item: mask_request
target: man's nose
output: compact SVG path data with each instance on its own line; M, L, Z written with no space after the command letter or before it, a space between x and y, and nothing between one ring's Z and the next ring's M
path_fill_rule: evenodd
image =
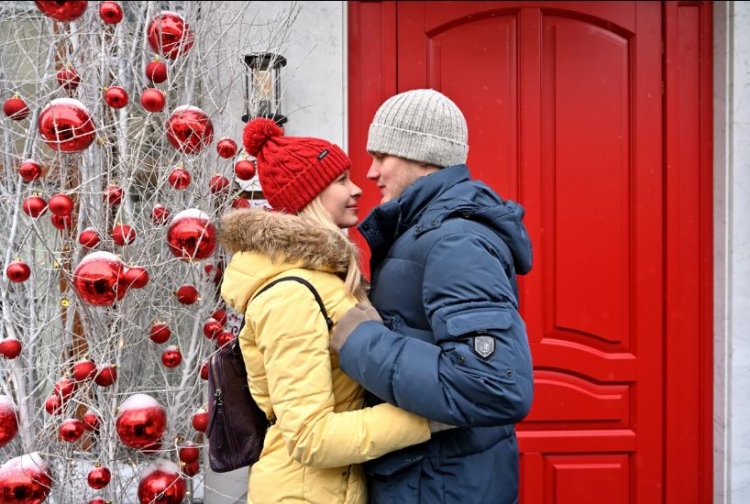
M379 177L379 173L375 161L373 161L367 173L366 177L371 180L375 180Z

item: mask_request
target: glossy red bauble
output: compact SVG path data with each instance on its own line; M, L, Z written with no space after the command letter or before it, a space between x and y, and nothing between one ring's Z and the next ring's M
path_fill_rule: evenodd
M107 202L110 206L117 206L121 204L123 197L123 190L121 186L115 185L108 185L105 191L105 198Z
M204 323L203 330L204 336L209 339L215 339L223 328L223 324L221 324L217 319L210 318Z
M87 476L87 481L89 486L94 489L101 489L105 487L110 483L111 479L111 471L107 467L101 466L97 466L90 470Z
M30 267L24 262L16 260L9 263L7 267L5 272L7 277L9 281L17 283L21 283L26 281L30 277L31 271Z
M139 484L137 493L140 504L158 503L159 504L181 504L185 498L186 492L186 485L185 481L180 474L178 467L173 463L165 460L161 460L156 464L145 471Z
M97 366L92 360L88 359L83 359L78 361L73 365L72 370L72 376L75 381L80 382L86 381L94 378L97 372Z
M79 440L85 431L83 424L80 420L74 418L63 420L59 428L60 440L67 442L75 442Z
M36 7L46 16L58 21L69 22L76 20L84 13L87 7L88 1L84 0L59 0L55 1L39 0L35 0Z
M181 304L190 305L197 301L199 297L199 293L197 289L193 286L189 284L186 284L181 286L176 290L175 294L178 300Z
M127 269L125 276L125 280L128 286L134 288L139 289L145 287L148 283L150 278L148 272L142 267L135 266Z
M167 67L165 63L156 59L149 63L146 67L145 72L146 77L152 82L157 84L166 81L168 76L167 71Z
M191 422L194 429L200 432L205 432L207 428L209 419L208 412L203 406L199 410L194 413L191 419Z
M246 159L241 159L235 163L234 171L237 178L246 181L252 179L255 175L256 171L256 167L252 160Z
M35 160L28 159L21 164L19 168L19 174L23 180L27 182L31 182L38 179L42 176L42 167Z
M167 139L171 145L180 151L186 154L194 154L198 153L211 143L213 138L213 123L207 114L197 107L191 106L182 106L175 109L165 124Z
M81 80L80 76L76 69L70 66L66 66L57 72L56 77L58 84L63 88L69 91L72 91L78 88Z
M199 374L201 379L206 380L208 380L209 368L209 361L204 361L202 365L201 366Z
M179 167L173 169L170 173L168 177L168 181L170 185L174 188L178 190L184 190L190 185L191 181L191 176L189 172L183 168Z
M180 466L181 466L182 473L189 477L193 477L200 472L200 464L198 460L189 463L181 462Z
M154 52L170 59L174 59L189 52L194 43L194 38L191 30L188 24L179 14L169 11L163 11L155 16L148 27L147 34L147 40Z
M219 308L212 313L211 318L215 319L220 322L222 326L226 324L227 320L227 315L225 310L220 308Z
M223 158L227 159L231 158L235 156L237 152L237 145L235 141L231 139L227 138L223 138L217 142L217 146L216 147L218 155Z
M45 409L49 415L58 415L63 413L64 403L59 396L55 395L50 395L45 401Z
M106 89L104 95L104 99L107 104L114 109L120 109L126 106L129 101L129 97L126 90L123 88L118 86L114 86Z
M30 111L23 99L19 97L14 97L7 100L3 103L3 113L12 120L17 121L23 120L29 115Z
M216 347L219 348L223 347L228 344L232 342L235 338L234 334L231 331L223 330L215 337L216 343Z
M59 396L63 402L67 401L75 392L77 389L77 383L73 380L67 377L63 377L58 380L53 386L53 394Z
M187 209L175 215L168 229L166 239L171 251L175 256L184 260L201 260L210 257L216 248L217 238L217 230L206 213L196 209Z
M0 356L11 360L16 358L21 353L23 346L20 340L14 337L8 337L0 341Z
M99 386L104 387L108 387L114 384L117 379L117 368L116 364L103 364L99 369L94 379L95 383Z
M22 206L24 212L32 218L36 218L45 213L47 209L47 203L42 197L38 196L30 196L24 200Z
M171 213L166 207L160 204L158 204L153 207L152 212L152 223L156 225L161 225L166 224L169 220Z
M73 225L73 219L72 215L52 215L50 218L53 226L59 230L63 231L72 229Z
M126 399L120 406L115 425L117 433L123 444L129 447L139 449L148 448L159 442L166 428L166 411L154 398L146 394L134 394Z
M170 339L171 335L171 331L168 325L164 323L155 323L151 328L149 334L150 339L156 343L160 344L164 343Z
M41 504L46 500L50 493L53 485L52 474L46 462L42 459L38 452L34 452L10 459L0 467L0 501L4 504Z
M165 96L162 91L154 88L149 88L144 90L140 97L141 104L145 110L153 113L162 111L165 106Z
M182 361L182 356L181 352L178 347L173 345L166 348L162 353L161 360L165 367L170 368L174 368L178 366Z
M123 17L123 11L121 6L117 3L113 1L105 1L100 4L99 11L100 18L107 24L117 24L122 21Z
M111 235L114 242L119 246L123 246L131 244L135 241L136 237L136 232L131 226L122 224L120 225L115 225L112 230Z
M6 395L0 395L0 448L2 448L12 441L18 433L18 420L17 422L18 413L10 397Z
M110 306L123 298L127 290L123 275L125 267L119 257L108 252L99 251L86 256L75 269L73 283L75 290L84 302L96 306Z
M52 101L41 111L38 122L38 128L41 136L50 148L64 152L81 152L91 145L95 137L95 125L89 112L81 102L68 98L60 98Z
M51 213L55 215L64 216L68 215L72 213L74 207L74 203L73 199L69 196L65 194L55 194L50 198L48 203L48 207Z
M97 431L101 423L101 419L99 415L93 410L89 409L83 416L82 420L84 428L89 431Z
M228 190L230 185L230 181L226 177L219 175L215 175L210 178L209 184L209 189L212 194L218 194L224 192Z
M85 228L81 233L78 238L78 242L83 246L89 249L92 249L97 247L101 241L101 237L99 233L95 229L91 228Z
M231 207L234 209L245 208L250 208L250 203L247 199L238 197L233 199Z

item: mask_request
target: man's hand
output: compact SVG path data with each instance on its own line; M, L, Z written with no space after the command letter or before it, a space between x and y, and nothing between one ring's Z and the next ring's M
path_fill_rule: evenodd
M383 322L377 311L370 303L360 302L350 309L338 322L331 338L330 347L333 352L338 353L351 333L360 323L371 320Z

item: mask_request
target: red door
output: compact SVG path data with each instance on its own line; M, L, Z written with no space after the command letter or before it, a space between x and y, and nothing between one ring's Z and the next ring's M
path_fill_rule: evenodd
M666 324L670 315L665 294L672 280L664 274L669 250L670 214L664 146L669 138L663 96L663 5L658 2L395 2L375 9L365 2L350 11L350 57L367 56L350 74L351 146L356 178L361 181L369 163L363 152L367 124L383 99L407 89L434 88L451 97L464 112L469 125L469 165L474 177L485 180L503 196L523 203L534 250L534 270L522 280L520 300L532 347L535 371L535 400L529 417L518 427L521 451L521 497L525 504L600 504L676 502L704 502L710 491L684 493L664 488L671 482L664 465L671 461L668 422L694 412L694 406L666 410L668 378L697 380L695 374L670 373ZM682 449L679 465L695 476L711 469L698 450ZM365 182L365 206L377 204Z

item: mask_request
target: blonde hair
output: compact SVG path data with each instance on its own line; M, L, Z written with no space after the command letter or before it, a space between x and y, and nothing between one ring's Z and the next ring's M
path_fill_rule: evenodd
M352 295L359 301L367 301L367 294L360 268L358 250L341 228L334 223L330 214L322 204L320 195L319 195L299 211L298 215L312 224L340 234L347 247L349 254L349 262L345 279L345 290L347 294Z

